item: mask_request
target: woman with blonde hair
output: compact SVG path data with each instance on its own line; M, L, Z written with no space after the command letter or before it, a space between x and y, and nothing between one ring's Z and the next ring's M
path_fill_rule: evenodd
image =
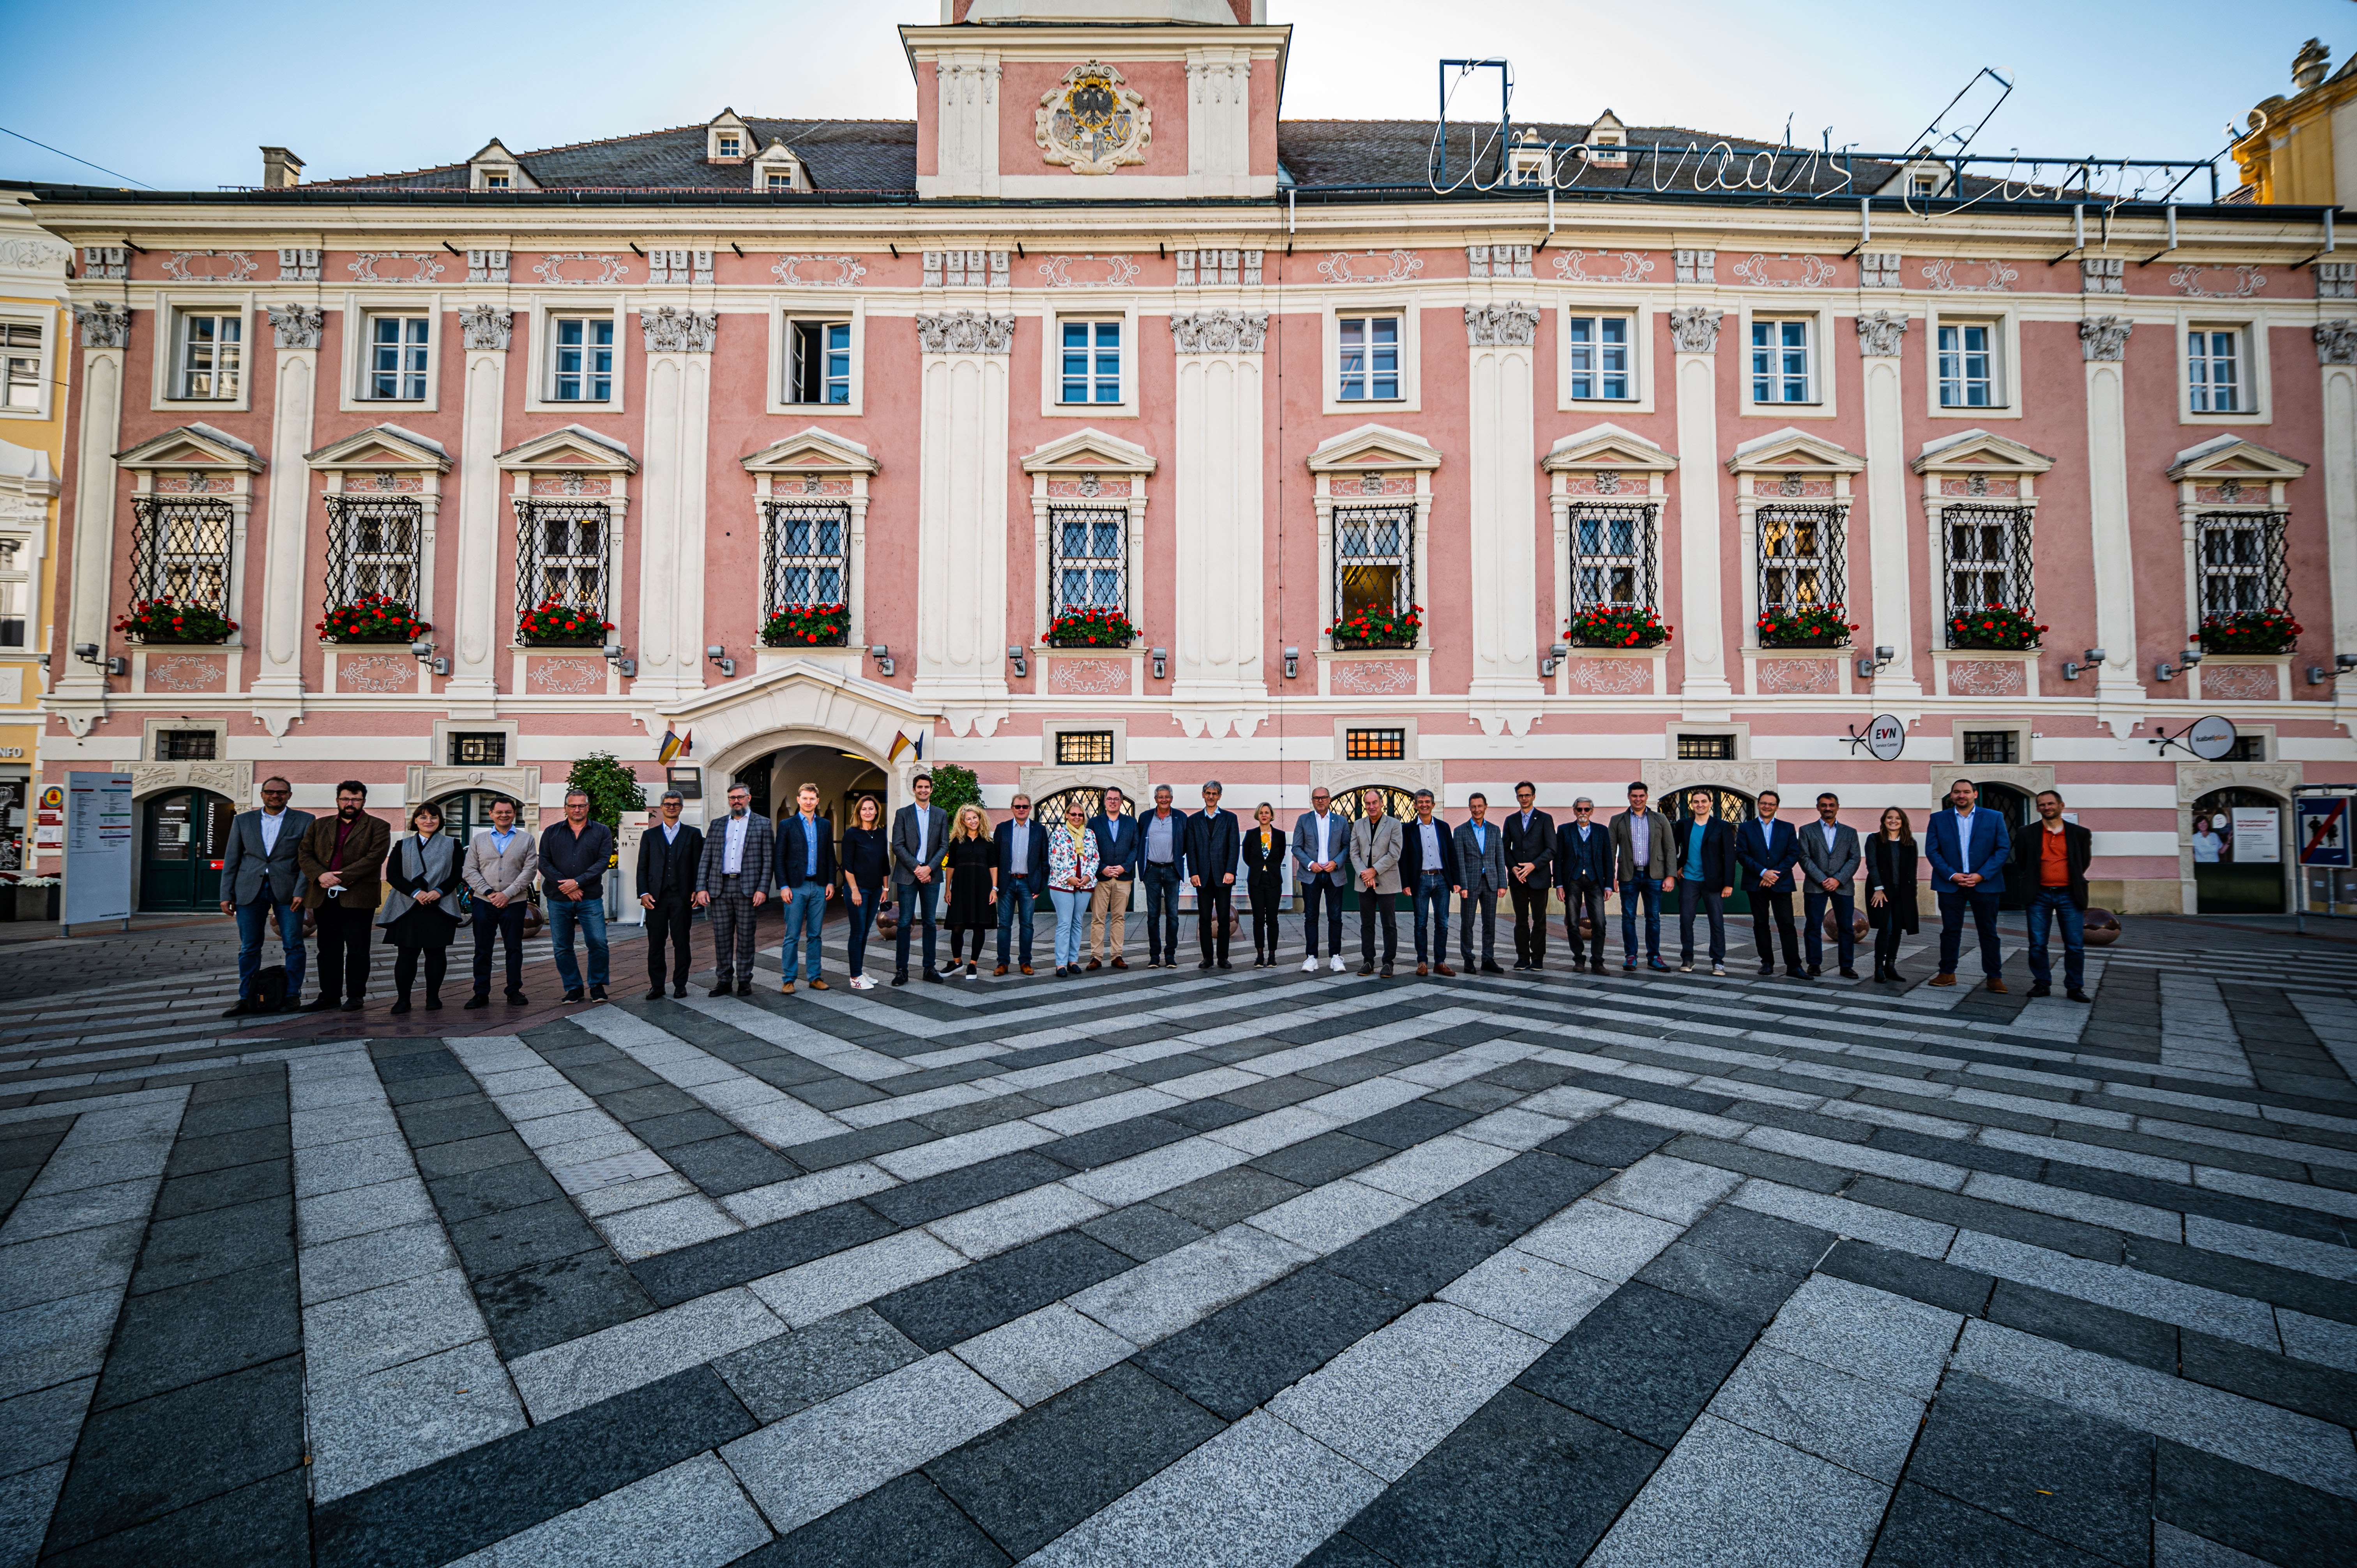
M1056 912L1056 976L1062 978L1082 973L1079 959L1087 916L1102 856L1096 836L1087 829L1084 807L1077 795L1068 796L1063 826L1049 831L1049 895Z
M946 920L951 939L951 958L941 972L948 976L959 972L966 935L972 934L972 950L963 961L963 974L974 979L985 933L996 927L996 847L987 816L979 805L968 802L957 811L946 845L946 865L949 880Z

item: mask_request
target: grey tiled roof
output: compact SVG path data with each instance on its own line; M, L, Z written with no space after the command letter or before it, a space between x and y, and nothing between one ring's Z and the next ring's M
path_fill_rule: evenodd
M698 124L519 154L519 162L543 188L750 190L754 173L749 163L706 163L707 126ZM864 121L747 119L757 150L779 137L804 160L813 182L820 190L913 190L915 184L916 123L909 121ZM465 188L469 179L464 162L424 170L307 184L348 188Z

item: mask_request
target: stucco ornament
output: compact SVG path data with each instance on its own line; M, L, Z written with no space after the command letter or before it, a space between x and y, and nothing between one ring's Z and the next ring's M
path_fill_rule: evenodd
M1685 306L1673 309L1669 314L1675 351L1688 353L1715 353L1724 313L1717 309L1705 306Z
M485 305L460 309L458 313L465 348L470 350L505 350L510 348L513 317L512 310L496 306Z
M2125 346L2135 324L2121 317L2106 315L2081 321L2079 328L2084 360L2088 361L2119 361L2124 359Z
M1534 340L1538 314L1534 308L1514 301L1504 305L1469 306L1462 307L1469 346L1531 346Z
M81 328L82 346L87 349L127 349L132 317L126 306L105 300L88 306L74 305L73 311Z
M1176 351L1182 354L1262 353L1269 317L1267 312L1213 310L1189 313L1174 313L1170 319Z
M2357 364L2357 320L2344 317L2322 322L2314 328L2313 336L2320 364Z
M1068 166L1077 174L1105 174L1123 165L1145 164L1151 134L1151 112L1116 68L1092 59L1069 70L1058 86L1042 95L1036 115L1036 137L1046 163Z
M1015 328L1014 317L983 315L968 309L939 315L920 315L917 319L922 350L928 353L1010 354Z
M714 349L717 322L717 312L683 309L666 306L640 312L644 351L651 353L711 353Z
M319 349L324 322L324 310L319 307L295 303L281 306L267 307L266 312L274 332L275 347L282 349Z
M1858 316L1856 322L1862 357L1898 357L1900 353L1903 336L1909 328L1908 319L1903 313L1882 309Z

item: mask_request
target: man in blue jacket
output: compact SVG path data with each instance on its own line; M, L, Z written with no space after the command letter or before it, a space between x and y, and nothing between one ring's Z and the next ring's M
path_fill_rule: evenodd
M2009 831L1996 812L1978 808L1976 787L1967 779L1956 779L1949 793L1950 810L1932 812L1925 837L1925 853L1933 868L1932 883L1942 915L1940 970L1930 984L1953 987L1962 946L1964 919L1968 908L1976 929L1987 990L2004 994L1997 914L2011 843Z
M1596 972L1604 972L1605 900L1614 883L1616 854L1607 826L1595 821L1593 800L1584 795L1574 800L1572 821L1557 828L1553 869L1563 897L1568 941L1576 972L1593 966ZM1588 946L1583 947L1578 924L1584 916L1592 929Z
M996 977L1006 975L1008 966L1010 928L1020 928L1019 963L1022 974L1031 975L1035 903L1047 890L1049 875L1049 831L1031 821L1031 800L1020 791L1012 799L1010 817L995 829L996 881L998 886Z
M1715 819L1715 799L1707 789L1695 789L1688 796L1692 820L1674 834L1680 902L1681 972L1691 972L1695 958L1695 918L1699 912L1707 916L1710 962L1713 975L1725 976L1724 899L1731 894L1738 868L1734 850L1734 838L1726 822Z
M1229 944L1233 921L1232 897L1241 854L1241 827L1233 812L1222 809L1222 786L1215 779L1202 785L1203 810L1187 817L1182 835L1186 873L1196 892L1200 969L1230 969Z
M1758 818L1742 824L1736 836L1736 854L1742 868L1743 885L1750 899L1760 976L1773 975L1775 954L1770 922L1772 915L1775 933L1781 936L1788 978L1803 978L1793 906L1793 891L1798 883L1798 840L1791 824L1776 819L1781 798L1776 790L1767 789L1757 797Z
M1087 824L1099 850L1100 864L1090 908L1090 960L1085 969L1094 972L1108 961L1114 970L1127 969L1123 954L1126 913L1136 873L1139 829L1135 819L1124 811L1125 800L1120 788L1108 786L1103 793L1102 809Z

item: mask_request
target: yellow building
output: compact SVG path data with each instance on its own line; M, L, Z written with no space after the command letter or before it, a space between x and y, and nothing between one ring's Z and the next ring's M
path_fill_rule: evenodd
M2248 132L2233 148L2245 188L2256 187L2250 199L2260 203L2357 208L2357 59L2329 74L2330 49L2311 38L2293 58L2291 95L2273 95L2254 107L2248 117Z
M41 651L48 647L55 558L55 517L68 403L64 385L71 317L66 306L68 248L32 221L15 191L0 190L0 875L58 871L56 860L37 866L32 858L37 804L30 797L41 730L38 704L47 683Z

